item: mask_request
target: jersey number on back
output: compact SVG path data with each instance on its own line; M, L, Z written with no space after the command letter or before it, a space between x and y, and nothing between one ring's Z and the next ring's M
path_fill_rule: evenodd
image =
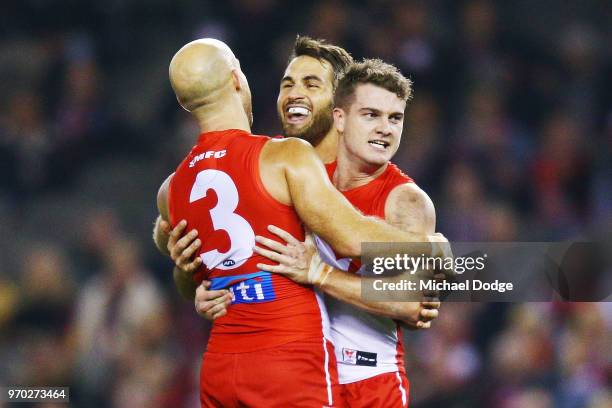
M235 184L228 174L219 170L207 169L198 173L190 194L190 203L206 197L206 193L210 189L214 190L218 198L217 205L210 210L214 230L225 230L230 240L230 248L228 252L221 253L216 249L202 253L200 256L208 269L216 268L226 270L236 268L243 264L253 253L252 249L255 244L255 234L249 223L242 217L234 212L237 207L239 199L238 192Z

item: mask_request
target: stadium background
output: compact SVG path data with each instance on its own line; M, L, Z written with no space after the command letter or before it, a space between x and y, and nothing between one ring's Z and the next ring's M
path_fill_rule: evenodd
M178 1L149 0L67 1L3 1L0 17L0 170L0 385L70 385L73 407L197 407L197 369L205 339L204 320L172 290L170 262L157 253L150 240L157 187L188 150L198 130L175 101L167 79L167 66L174 52L191 39L209 35L227 41L241 61L254 95L255 132L266 134L280 133L275 108L278 84L296 33L325 38L347 48L355 57L379 57L398 65L415 83L415 96L408 109L402 147L394 160L432 196L438 210L439 229L452 240L560 240L612 224L612 142L612 8L608 1L387 1L383 0L288 2L278 0ZM597 408L612 407L612 310L610 304L445 304L431 331L407 334L406 343L412 407Z

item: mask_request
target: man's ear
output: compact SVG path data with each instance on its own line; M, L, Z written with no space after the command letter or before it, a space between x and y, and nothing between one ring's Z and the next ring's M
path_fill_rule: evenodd
M344 132L345 126L345 118L346 116L344 110L341 108L336 107L333 110L334 125L337 131L340 133Z
M233 85L236 91L238 91L241 89L241 85L237 70L235 69L234 68L231 72Z

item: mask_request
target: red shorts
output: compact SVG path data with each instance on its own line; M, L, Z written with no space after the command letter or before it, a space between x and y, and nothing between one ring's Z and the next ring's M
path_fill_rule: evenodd
M336 363L332 344L322 339L315 339L288 343L274 348L244 353L204 353L200 376L200 398L202 407L236 407L271 408L302 407L315 408L343 406L339 400L340 392L338 381Z
M409 390L409 383L405 374L396 372L382 374L360 381L341 385L342 395L347 406L351 408L396 408L408 406Z

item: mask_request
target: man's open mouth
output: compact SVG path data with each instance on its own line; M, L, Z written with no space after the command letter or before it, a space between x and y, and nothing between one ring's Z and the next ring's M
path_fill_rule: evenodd
M372 140L367 142L375 148L381 150L385 150L390 144L387 142L380 140Z
M288 123L297 124L302 123L307 120L310 115L311 115L311 111L308 107L295 105L288 105L285 111L287 120Z

